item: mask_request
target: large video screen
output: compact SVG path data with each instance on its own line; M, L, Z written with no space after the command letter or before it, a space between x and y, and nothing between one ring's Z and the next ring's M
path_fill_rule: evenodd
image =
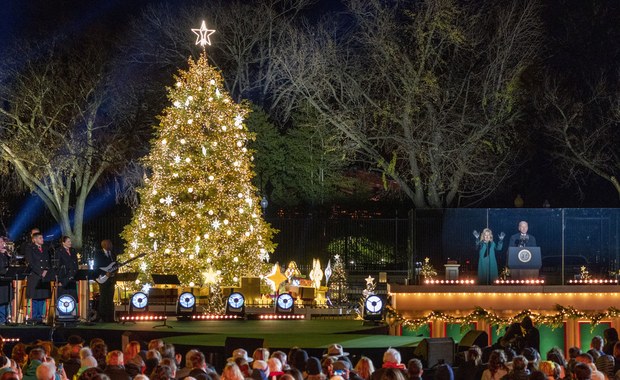
M415 210L413 217L413 261L410 265L414 267L428 257L435 268L441 273L449 260L459 262L461 277L476 278L479 252L473 231L481 232L485 228L492 229L494 242L499 242L499 236L502 231L505 235L502 249L497 252L496 256L499 273L506 267L509 242L512 235L519 233L519 223L525 220L528 224L528 235L535 237L536 245L540 247L542 266L539 274L546 284L566 284L569 280L578 278L584 267L592 278L603 279L616 278L619 270L620 250L620 209L563 209L542 208L538 209L465 209Z

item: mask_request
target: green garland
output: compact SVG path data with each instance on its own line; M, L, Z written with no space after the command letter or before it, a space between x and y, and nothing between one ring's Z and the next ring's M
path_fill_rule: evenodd
M620 309L613 307L608 308L605 312L588 312L578 310L571 306L566 307L559 305L555 305L554 309L557 313L550 315L546 315L535 313L530 310L524 310L512 316L506 317L500 316L493 312L478 306L476 306L472 312L467 315L461 316L455 316L439 311L433 311L424 317L409 319L404 317L390 306L386 306L386 319L391 324L397 323L405 327L409 327L415 329L427 324L432 320L439 319L452 324L461 324L463 328L467 329L472 322L482 320L491 325L497 326L498 332L501 328L516 322L521 322L524 317L529 316L535 323L549 326L553 329L560 327L565 319L583 319L590 320L592 328L604 319L620 317Z

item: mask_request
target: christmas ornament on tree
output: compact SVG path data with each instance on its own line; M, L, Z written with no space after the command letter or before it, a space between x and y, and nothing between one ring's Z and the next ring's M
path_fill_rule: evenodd
M333 257L334 261L331 275L330 280L328 284L330 299L333 304L344 304L348 302L347 294L348 292L348 282L347 275L344 264L342 260L338 254Z
M132 263L126 270L141 272L142 281L147 281L150 274L178 274L182 285L203 283L202 274L208 269L216 270L223 286L233 285L243 276L259 276L264 270L262 259L275 249L272 240L274 230L263 220L257 190L250 181L253 176L252 153L245 145L256 136L248 131L244 121L250 109L244 104L237 104L224 89L224 82L220 72L208 64L205 51L197 60L189 59L187 70L181 70L176 78L176 84L167 91L170 105L162 111L150 152L143 160L148 175L139 191L140 202L129 225L124 229L122 236L127 242L130 257L147 251L146 257ZM195 31L200 45L210 44L209 36L213 33L204 25Z

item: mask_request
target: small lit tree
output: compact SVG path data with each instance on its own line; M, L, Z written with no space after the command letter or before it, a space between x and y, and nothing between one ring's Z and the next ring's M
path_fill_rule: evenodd
M331 301L336 304L344 304L348 302L347 294L348 292L348 282L347 275L344 264L340 255L335 255L334 258L333 271L329 280L329 285L328 283L330 297Z

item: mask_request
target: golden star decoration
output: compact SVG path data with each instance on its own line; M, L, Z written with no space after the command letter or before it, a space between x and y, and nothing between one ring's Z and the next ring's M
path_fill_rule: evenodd
M200 45L200 46L204 47L207 45L211 45L210 38L209 38L214 32L215 34L215 30L211 30L206 27L206 23L203 19L200 29L192 29L192 32L196 34L197 36L196 45Z
M372 285L373 284L375 279L369 275L365 280L366 282L367 287L368 285Z
M203 277L205 281L206 284L214 284L218 282L219 282L219 275L213 268L209 268L207 272L203 272Z
M279 263L277 263L273 266L271 274L268 275L264 278L266 278L273 283L273 287L276 291L278 290L281 283L287 280L287 278L282 272Z

